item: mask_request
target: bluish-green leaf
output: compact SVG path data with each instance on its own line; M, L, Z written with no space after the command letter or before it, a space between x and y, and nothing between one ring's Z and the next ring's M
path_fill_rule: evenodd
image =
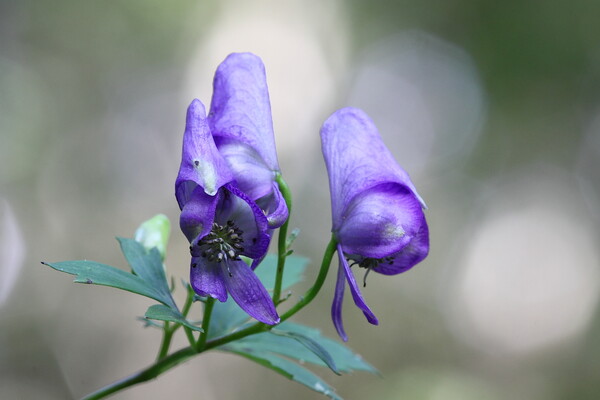
M341 374L336 366L335 361L329 353L320 343L313 339L300 333L291 331L287 331L279 329L272 329L269 333L272 335L280 336L292 339L298 342L308 350L314 354L328 366L332 371L338 375L342 375Z
M315 391L323 394L335 400L343 400L340 396L335 393L334 389L319 377L303 367L291 361L269 352L257 350L250 347L245 347L238 341L219 348L222 350L234 353L240 355L271 369L290 379L302 384Z
M379 371L367 362L363 360L361 356L355 353L345 345L337 341L324 336L321 333L318 329L310 327L289 321L286 321L278 326L279 329L283 329L290 332L294 332L301 334L314 340L318 343L332 356L339 370L345 372L355 370L359 370L379 374Z
M309 259L299 256L292 255L287 257L286 256L286 261L283 279L282 282L282 291L294 285L302 280L304 271L309 263ZM275 285L275 278L277 266L277 256L273 254L268 254L260 265L256 268L255 272L267 290L272 290Z
M209 338L219 337L228 333L238 328L250 320L250 317L229 297L225 303L216 302L214 306L211 321L211 328L209 331ZM293 256L286 257L286 265L282 282L282 289L286 289L301 281L305 269L309 260L303 257ZM261 264L256 268L255 272L267 290L272 290L274 286L275 276L277 265L277 257L272 254L268 254Z
M151 298L175 310L177 307L171 295L162 264L162 260L156 247L148 251L139 243L132 239L118 238L123 253L134 273L127 272L111 266L96 262L84 260L49 263L43 263L61 272L76 275L75 282L108 286L128 291Z
M159 251L155 248L148 250L140 243L133 239L125 238L117 238L121 247L121 249L132 270L150 286L154 288L161 296L163 300L162 302L173 309L177 309L174 301L172 298L168 282L167 282L161 258Z
M52 263L42 262L47 265L56 270L74 275L77 275L73 282L108 286L136 293L153 299L165 304L169 304L172 300L170 296L167 298L160 292L150 285L139 276L130 273L111 266L91 261L82 260L78 261L67 261Z
M313 340L326 350L334 361L337 368L340 372L349 372L357 370L378 374L377 370L346 346L332 339L322 336L317 329L316 329L287 321L274 328L280 330L285 330L289 332L295 332ZM240 346L256 349L258 351L266 351L282 355L302 362L306 362L322 366L328 366L325 362L314 353L310 351L296 340L288 337L277 336L265 331L265 333L258 334L246 337L240 340Z
M163 325L155 321L148 319L147 319L144 317L139 316L139 317L135 318L143 323L145 328L147 327L151 327L160 329L162 330L163 329Z
M202 328L199 327L186 320L184 316L179 312L173 309L161 304L157 304L149 307L145 314L146 319L166 321L178 323L186 326L193 330L200 332L203 332Z

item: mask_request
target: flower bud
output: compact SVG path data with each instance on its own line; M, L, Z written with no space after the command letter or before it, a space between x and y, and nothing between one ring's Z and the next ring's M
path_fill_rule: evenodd
M163 261L164 261L166 254L166 249L170 233L170 221L164 214L158 214L141 224L136 231L134 239L143 245L148 250L156 247L160 254Z

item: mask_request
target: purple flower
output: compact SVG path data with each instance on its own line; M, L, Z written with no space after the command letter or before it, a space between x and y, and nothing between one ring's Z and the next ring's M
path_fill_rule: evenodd
M275 307L267 291L249 266L240 259L241 255L254 259L260 259L265 255L270 239L267 218L257 205L236 183L234 174L216 147L206 118L204 106L196 98L188 108L183 144L182 160L175 186L176 196L181 211L180 226L190 243L191 259L191 285L198 295L213 297L222 302L226 300L229 293L242 309L257 320L269 324L277 324L279 320Z
M346 281L349 285L353 299L371 324L378 325L378 320L366 304L351 270L354 265L366 269L363 282L371 270L386 275L395 275L406 271L425 258L429 249L428 227L422 210L425 206L407 174L395 161L383 143L373 122L362 110L351 108L345 108L337 111L327 119L321 130L322 148L329 176L332 207L333 232L338 242L337 251L340 263L332 309L332 320L339 334L345 342L347 338L342 321L342 304Z
M271 229L280 227L288 218L288 209L275 180L279 170L275 146L269 97L264 66L260 58L250 53L235 53L228 56L219 66L215 74L213 95L208 120L217 147L227 162L240 189L264 211Z

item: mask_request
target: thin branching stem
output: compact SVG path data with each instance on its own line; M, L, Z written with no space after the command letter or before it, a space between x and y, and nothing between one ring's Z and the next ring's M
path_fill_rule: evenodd
M258 322L242 330L211 340L207 340L210 323L210 317L215 299L209 298L206 303L202 327L204 331L200 336L197 345L191 345L159 359L152 365L130 376L106 386L86 396L82 400L94 400L103 398L127 388L153 379L172 368L199 354L245 337L270 330L273 326ZM332 259L336 251L337 241L333 235L325 251L317 278L314 284L296 304L280 317L282 322L288 319L310 303L316 296L322 287L328 273ZM186 315L189 308L183 307Z
M292 201L291 192L285 181L283 179L280 174L277 174L276 179L279 188L286 203L288 211L288 217L285 223L279 228L278 239L278 255L276 275L272 299L276 307L281 301L281 289L284 270L288 250L287 247L287 233L292 207Z

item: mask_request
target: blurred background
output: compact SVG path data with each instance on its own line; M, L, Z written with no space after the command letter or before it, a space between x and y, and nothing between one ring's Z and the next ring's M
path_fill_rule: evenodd
M139 0L102 2L7 0L0 1L0 399L66 399L79 397L152 363L161 335L135 321L153 301L109 288L72 284L72 277L40 265L40 261L90 259L126 268L114 236L131 236L140 222L161 211L170 217L174 227L166 261L171 275L187 279L189 264L187 242L177 228L179 211L172 191L179 164L186 107L195 96L209 106L214 69L231 52L252 51L266 64L280 164L296 200L291 226L302 229L295 250L315 261L296 297L311 284L330 231L329 193L318 135L321 123L335 110L348 105L362 108L374 119L386 144L407 171L429 207L426 213L431 231L431 256L407 273L391 277L371 273L364 295L382 323L377 327L369 325L347 297L344 312L349 345L381 371L382 377L361 373L338 377L324 369L314 369L348 399L596 399L600 394L600 247L600 3L591 0L500 2L470 0L426 1L178 1ZM118 394L119 399L184 397L203 399L318 399L322 396L246 360L212 352L175 369L154 381ZM316 301L297 317L335 338L329 315L334 283L333 272ZM174 348L185 344L182 334Z

